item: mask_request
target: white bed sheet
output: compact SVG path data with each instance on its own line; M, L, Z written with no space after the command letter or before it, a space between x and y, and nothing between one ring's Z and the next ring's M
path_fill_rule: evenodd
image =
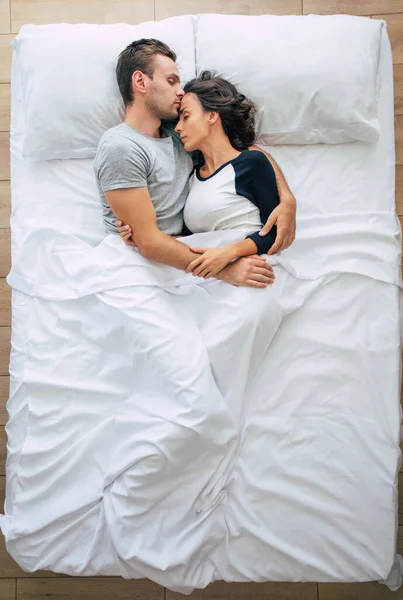
M14 60L12 83L12 250L13 324L9 410L6 508L0 524L10 553L24 570L48 569L73 575L121 575L125 577L148 577L168 587L186 592L220 578L229 581L362 581L386 579L396 559L397 504L397 475L400 463L400 336L399 332L400 274L400 227L394 212L394 158L392 72L389 41L384 33L380 73L381 139L373 147L358 142L340 146L278 147L268 148L278 161L298 199L298 236L294 246L276 260L279 292L288 295L283 299L284 317L264 357L264 371L254 378L248 405L240 407L236 417L242 431L238 455L226 483L207 510L195 508L184 530L186 482L197 478L197 471L188 472L159 507L150 508L146 520L139 521L141 498L129 495L136 485L130 479L135 451L131 438L137 426L130 402L124 405L124 381L130 371L130 355L121 351L131 343L123 322L111 318L98 294L110 288L130 284L130 269L120 271L112 283L108 269L87 280L92 264L86 248L98 246L104 234L90 159L26 164L20 155L23 114L18 84L18 67ZM97 332L108 352L95 363L89 349ZM62 285L77 281L77 273L68 272L71 255L75 253L83 287ZM160 270L167 286L176 287L171 272ZM149 535L155 545L144 554L144 538ZM111 493L113 478L121 483L120 495ZM122 447L121 454L110 455L115 444ZM216 234L211 239L219 243L226 238ZM52 452L56 434L59 454ZM111 418L120 401L118 419ZM176 300L186 305L186 294Z

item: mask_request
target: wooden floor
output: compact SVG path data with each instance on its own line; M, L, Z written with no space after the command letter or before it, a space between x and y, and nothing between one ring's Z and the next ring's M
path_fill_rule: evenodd
M147 20L158 20L180 14L217 13L260 14L319 14L346 13L386 19L392 45L394 66L397 185L396 208L401 222L403 218L403 0L128 0L0 0L0 493L1 511L4 494L4 468L6 449L4 426L7 420L5 406L8 394L8 368L10 337L10 292L4 280L10 268L10 237L9 224L10 202L9 161L10 82L11 40L24 23L80 22L101 23L125 22L134 24ZM0 551L0 600L65 600L71 598L78 600L172 600L182 597L146 580L125 580L117 578L73 578L57 576L47 572L26 575L7 554L1 540ZM403 589L393 594L386 588L375 583L357 584L235 584L215 583L202 592L194 592L191 598L209 598L213 600L384 600L403 600ZM399 551L403 551L403 503L399 514ZM399 484L403 495L403 472Z

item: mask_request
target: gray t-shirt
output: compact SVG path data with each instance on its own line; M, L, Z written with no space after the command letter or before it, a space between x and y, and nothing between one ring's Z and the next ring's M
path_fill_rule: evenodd
M139 132L124 122L105 132L100 140L94 162L94 170L103 210L106 233L119 234L115 223L116 217L106 199L105 192L117 189L147 187L155 209L158 227L162 232L173 235L180 235L183 227L183 210L188 193L189 178L193 165L190 155L185 151L181 142L170 125L164 126L163 130L167 137L161 138L153 138Z

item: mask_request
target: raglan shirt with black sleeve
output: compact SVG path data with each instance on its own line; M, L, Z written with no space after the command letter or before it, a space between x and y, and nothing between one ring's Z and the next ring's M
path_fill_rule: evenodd
M272 212L279 204L279 197L274 170L270 162L263 152L255 150L245 150L235 158L223 165L208 177L202 177L197 166L191 178L190 191L185 208L184 214L186 227L191 232L211 231L229 229L245 229L254 232L246 236L255 242L258 254L266 254L276 239L276 226L265 236L258 235L261 228L266 222Z

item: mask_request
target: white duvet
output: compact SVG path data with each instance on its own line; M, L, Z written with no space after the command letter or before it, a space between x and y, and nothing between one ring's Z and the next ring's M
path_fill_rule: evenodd
M21 159L22 115L18 109L18 73L14 64L12 155L13 201L13 267L7 280L13 289L13 339L9 409L6 507L0 523L10 553L24 570L48 569L72 575L121 575L128 578L147 577L171 589L187 593L220 578L229 581L361 581L385 579L396 565L388 584L396 589L401 577L396 556L397 500L396 482L399 467L400 277L400 227L393 208L393 122L387 111L391 100L390 47L384 34L381 97L381 136L378 143L272 149L300 202L297 239L292 248L271 260L276 271L276 283L265 290L236 288L218 281L201 281L170 267L152 264L112 235L103 239L90 159L27 163ZM198 245L219 245L243 236L242 232L216 232L192 236L183 242Z

